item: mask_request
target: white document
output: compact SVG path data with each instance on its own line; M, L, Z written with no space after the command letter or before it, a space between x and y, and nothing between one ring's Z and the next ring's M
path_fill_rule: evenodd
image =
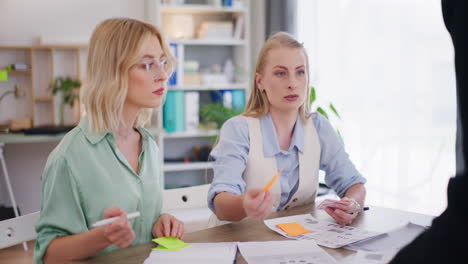
M238 245L240 251L245 260L250 264L288 264L292 263L303 264L334 264L338 263L312 240L304 240L300 241L294 240L288 240L284 241L251 242L239 242Z
M199 123L199 92L185 92L185 130L188 131L195 131L198 129Z
M407 245L426 229L426 227L415 224L409 222L409 223L393 231L388 232L375 237L357 242L350 244L345 248L353 250L376 251L397 251Z
M218 243L190 243L191 246L177 251L159 250L153 250L149 256L145 261L144 264L153 264L168 263L175 264L184 263L222 264L233 264L235 260L237 252L237 242L222 242Z
M298 215L264 220L264 223L272 230L288 238L299 240L315 240L319 245L331 248L339 248L354 242L380 235L382 233L368 231L349 226L342 226L335 223L324 221L318 221L309 214L304 214L302 215ZM276 226L279 224L285 223L289 223L292 222L298 222L312 232L294 237L289 235Z
M357 251L357 252L350 260L343 262L346 264L385 264L391 261L397 252L395 251L379 252Z

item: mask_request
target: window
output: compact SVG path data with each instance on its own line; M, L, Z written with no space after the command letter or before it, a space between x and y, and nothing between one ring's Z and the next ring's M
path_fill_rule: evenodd
M396 208L430 214L439 214L446 208L446 191L448 179L455 175L456 92L452 42L443 22L440 0L337 0L331 1L299 0L297 13L298 37L305 45L310 57L311 83L316 87L318 103L322 105L332 102L341 114L342 120L331 119L332 124L340 129L347 150L356 166L367 179L367 204Z

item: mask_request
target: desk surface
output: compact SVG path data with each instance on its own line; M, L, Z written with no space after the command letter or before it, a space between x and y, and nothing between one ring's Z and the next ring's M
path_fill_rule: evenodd
M201 242L252 241L260 241L289 240L266 227L262 221L249 219L239 222L225 225L186 234L184 240L189 243ZM378 231L383 232L391 230L405 224L409 221L422 225L430 225L434 216L425 215L392 209L377 207L371 207L371 209L360 215L352 226L354 226L373 231ZM96 256L91 259L85 261L73 262L74 263L99 263L106 264L111 263L118 264L122 263L129 264L136 263L141 264L149 256L151 249L157 245L152 243L149 243ZM323 211L311 209L310 207L303 207L272 214L271 217L276 217L307 213L311 212L316 219L332 221L332 219ZM321 247L324 249L339 262L353 255L355 252L344 249L332 249ZM246 263L242 256L238 250L237 261L238 264Z

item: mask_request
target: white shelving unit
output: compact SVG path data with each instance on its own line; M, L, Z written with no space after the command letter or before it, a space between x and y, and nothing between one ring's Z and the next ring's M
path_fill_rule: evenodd
M210 13L241 13L247 10L244 8L226 7L209 5L207 4L192 4L176 5L162 4L161 13L173 13L175 14L186 13L190 14L201 13L205 14Z
M24 93L24 97L16 98L12 96L5 99L0 107L0 123L3 123L10 119L26 119L30 120L31 126L50 125L58 125L59 121L59 108L61 101L61 96L54 96L50 88L56 77L70 77L74 79L82 79L82 74L85 70L84 59L87 52L87 45L49 45L47 46L0 46L0 60L2 68L10 64L21 63L28 65L29 69L25 70L15 70L9 71L10 77L8 81L0 82L0 91L9 90L17 84ZM72 125L78 122L80 113L79 104L75 104L73 109L66 105L65 114L66 125Z
M185 0L184 4L167 4L172 1L162 0L148 0L148 20L161 28L166 36L172 36L168 41L177 45L177 85L168 87L172 90L193 91L200 91L200 109L207 101L202 99L202 94L211 91L234 90L244 90L245 102L249 94L251 73L250 42L250 0L242 0L240 5L229 7L222 6L222 0ZM191 148L196 145L210 144L218 135L220 131L214 130L206 131L202 130L170 133L166 133L163 128L163 111L159 111L157 115L157 141L164 159L173 159L176 153L190 154ZM196 34L190 38L174 38L173 34L179 25L169 24L173 16L191 16L194 33L204 21L232 21L241 16L243 17L243 33L241 38L224 38L217 38L197 39ZM195 85L184 84L184 61L193 60L199 61L201 67L206 67L215 64L223 65L226 59L232 60L237 69L242 69L236 73L236 81L232 83L214 83ZM189 185L196 185L195 179L206 181L212 173L213 162L206 162L192 161L188 162L163 162L163 179L166 187L181 187ZM233 22L234 32L237 25ZM179 27L188 27L183 24Z
M176 132L172 133L165 133L163 134L164 138L169 139L192 138L197 137L211 137L218 136L219 132L218 130L214 130L204 131L200 130L198 131Z
M169 164L165 164L162 169L166 172L186 171L199 170L212 169L213 167L213 162L193 162L185 163L181 162L179 163Z
M249 85L247 84L240 83L237 83L233 84L216 84L196 85L188 85L176 86L172 86L171 89L178 90L190 90L201 91L208 90L206 91L220 90L224 90L228 89L233 90L244 89Z
M210 45L217 46L237 46L246 45L246 41L245 40L233 39L183 39L179 40L172 40L171 42L176 44L191 45L201 45L212 46Z

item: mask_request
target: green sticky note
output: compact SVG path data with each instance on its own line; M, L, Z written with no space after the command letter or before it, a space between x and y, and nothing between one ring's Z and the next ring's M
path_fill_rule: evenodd
M8 71L6 70L0 70L0 81L8 81Z
M177 238L173 237L161 237L159 238L153 239L152 241L158 244L159 244L159 246L155 248L152 249L154 250L169 250L174 251L189 247L192 245L187 244L181 240Z

